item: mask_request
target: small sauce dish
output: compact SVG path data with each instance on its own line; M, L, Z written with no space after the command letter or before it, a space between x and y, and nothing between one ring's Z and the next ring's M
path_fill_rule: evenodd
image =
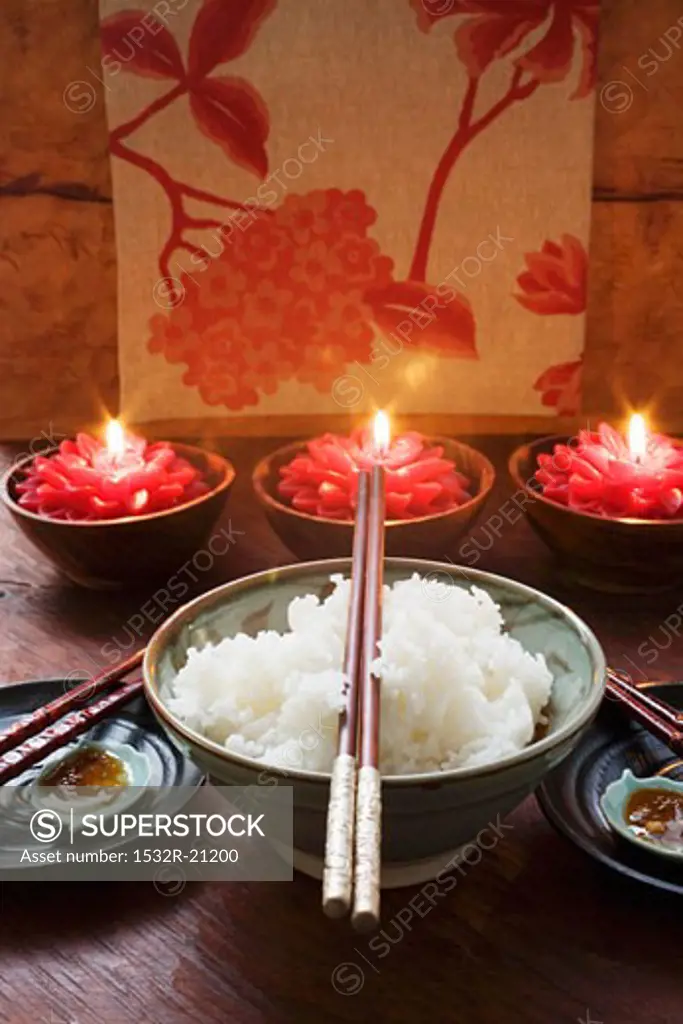
M670 858L683 859L683 783L666 777L654 777L638 778L627 768L620 778L609 785L600 799L601 808L611 828L623 838L649 852Z
M80 821L85 813L117 813L131 805L139 797L141 788L149 783L150 769L147 757L128 744L111 743L103 744L87 741L56 752L47 762L30 787L31 802L41 809L51 809L67 820L74 811L74 820Z

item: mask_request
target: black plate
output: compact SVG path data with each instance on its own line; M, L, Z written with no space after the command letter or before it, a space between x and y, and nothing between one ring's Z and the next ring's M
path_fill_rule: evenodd
M683 781L683 760L674 756L666 746L629 721L613 700L606 699L594 724L574 751L544 782L536 793L542 809L553 826L580 848L606 866L634 880L671 892L683 894L683 863L672 862L657 854L641 850L611 830L598 803L607 786L629 767L635 776L652 776L661 773ZM677 708L683 709L683 683L648 685L648 692L660 697Z
M143 697L138 697L109 718L98 723L59 751L65 754L82 742L96 742L107 745L127 744L146 757L149 773L146 789L152 787L154 792L150 793L150 809L163 805L163 810L168 810L166 803L177 792L174 787L197 787L203 782L203 775L172 743L158 724ZM27 824L33 811L30 785L44 767L47 757L5 785L19 789L17 801L3 815L3 841L0 850L0 865L3 869L31 871L30 865L19 868L16 863L16 850L22 848L37 850L42 848L39 844L27 842ZM58 678L7 685L0 688L0 731L44 704L72 689L79 680ZM105 843L99 842L103 849L113 848L122 841L114 837ZM188 796L178 795L184 802Z
M201 782L202 774L172 743L158 724L143 697L139 697L108 718L94 725L91 729L63 748L65 752L85 740L106 744L107 742L128 744L146 756L150 769L149 787L194 786ZM0 732L21 718L76 686L77 680L59 678L49 680L31 681L0 686ZM31 782L42 770L45 761L41 761L7 784L13 786L24 786Z

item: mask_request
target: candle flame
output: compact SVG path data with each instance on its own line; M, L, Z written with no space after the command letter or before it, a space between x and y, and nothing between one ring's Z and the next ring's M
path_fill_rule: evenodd
M391 433L389 419L387 415L384 411L378 411L375 417L374 424L374 442L378 449L385 451L389 448Z
M646 423L644 417L640 414L635 414L631 417L629 425L628 442L631 456L635 461L639 461L647 452L648 437Z
M106 444L109 454L114 457L122 455L125 450L125 435L124 430L120 422L116 419L111 419L107 424L105 432Z

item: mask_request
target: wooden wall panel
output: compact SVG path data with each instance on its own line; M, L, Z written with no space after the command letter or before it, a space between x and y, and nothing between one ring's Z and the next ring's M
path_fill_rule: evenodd
M651 406L655 423L683 430L683 2L674 0L603 0L596 129L590 296L584 394L585 412L621 414L628 405Z
M50 423L65 431L100 417L103 406L113 410L117 403L115 284L115 254L103 91L95 76L100 65L96 0L1 0L0 15L0 373L11 365L23 384L0 414L0 434L5 437L32 436ZM683 4L680 0L604 0L597 112L591 274L584 408L592 416L622 413L626 404L653 403L658 423L683 429L682 263L683 243ZM28 389L39 389L40 403L26 399ZM71 82L81 84L64 96ZM479 426L502 429L499 422Z
M117 400L115 253L105 112L101 86L88 68L96 72L100 62L97 7L95 0L1 0L0 17L0 372L5 375L10 365L18 387L4 397L0 431L4 437L30 436L52 425L62 431L100 417L102 406L115 407Z

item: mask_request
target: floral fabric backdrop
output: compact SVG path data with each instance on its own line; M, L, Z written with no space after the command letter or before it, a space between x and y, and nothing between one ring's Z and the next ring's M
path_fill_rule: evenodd
M130 420L327 413L386 404L404 413L573 414L579 408L586 288L598 0L224 0L101 0L102 79L107 99L119 261L119 334L122 410Z

